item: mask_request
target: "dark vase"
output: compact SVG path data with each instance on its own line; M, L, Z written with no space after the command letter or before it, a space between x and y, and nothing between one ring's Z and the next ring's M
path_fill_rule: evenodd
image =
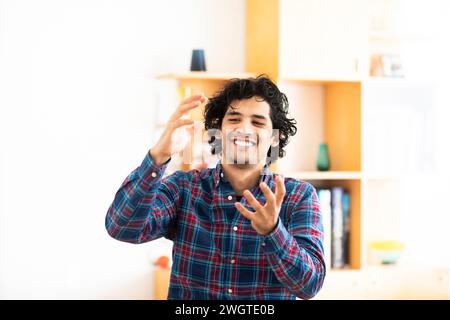
M328 171L330 168L330 164L329 153L327 144L323 143L322 142L319 146L319 148L317 160L317 169L320 171Z
M192 52L191 65L190 70L193 71L206 71L205 53L203 49L194 49Z

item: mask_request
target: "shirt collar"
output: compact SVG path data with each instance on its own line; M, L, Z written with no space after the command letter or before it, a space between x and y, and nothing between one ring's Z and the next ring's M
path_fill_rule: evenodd
M224 174L223 169L221 162L221 160L219 160L214 170L214 175L213 173L215 187L218 187L221 180L223 181L221 182L225 182L227 181ZM264 165L260 179L260 182L265 182L267 185L272 175L273 175L269 168L268 164Z

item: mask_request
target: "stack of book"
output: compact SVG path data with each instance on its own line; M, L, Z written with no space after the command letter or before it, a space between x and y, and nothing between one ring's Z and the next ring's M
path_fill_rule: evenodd
M332 268L337 269L345 268L349 266L349 242L350 230L349 226L350 212L350 194L342 187L334 187L330 188L321 188L317 190L321 208L324 231L324 255L326 264L328 269Z

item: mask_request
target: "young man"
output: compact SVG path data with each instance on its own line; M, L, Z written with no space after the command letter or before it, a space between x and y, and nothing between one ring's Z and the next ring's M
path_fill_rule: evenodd
M297 298L306 299L314 297L322 286L326 272L322 248L323 232L318 199L315 190L310 184L270 173L268 163L278 156L282 156L289 137L296 133L295 120L288 118L288 101L271 80L264 76L256 78L231 80L209 101L201 94L186 98L171 117L160 139L150 150L139 167L128 176L118 191L106 217L106 229L113 238L132 243L141 243L164 237L173 241L173 260L168 299L293 299ZM185 143L178 141L181 132L194 123L184 117L187 113L205 103L205 127L211 134L210 142L213 152L220 155L221 159L214 169L192 170L188 172L178 171L169 176L163 177L164 171L172 155L182 150Z

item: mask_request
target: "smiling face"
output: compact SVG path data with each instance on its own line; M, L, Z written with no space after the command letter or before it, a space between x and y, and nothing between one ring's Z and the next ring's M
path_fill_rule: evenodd
M227 110L223 119L221 128L223 140L222 141L223 155L222 160L224 163L247 167L265 164L267 154L272 142L272 122L270 116L270 107L268 103L261 98L256 96L248 99L238 100L233 101Z

